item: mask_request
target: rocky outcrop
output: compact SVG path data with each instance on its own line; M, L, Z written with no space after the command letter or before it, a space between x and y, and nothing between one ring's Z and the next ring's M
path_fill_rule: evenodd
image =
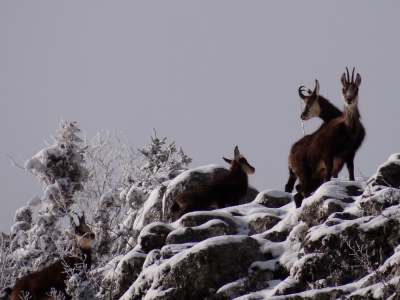
M136 240L141 230L147 225L151 223L160 221L165 222L171 222L172 220L169 214L170 209L176 196L186 189L190 188L226 174L230 171L224 167L219 165L210 165L188 170L182 173L171 181L164 183L157 188L151 193L140 211L135 215L135 219L132 226L133 230L133 235ZM257 190L250 186L248 187L245 199L243 199L241 203L247 203L253 201L258 194Z
M323 185L310 197L304 200L301 208L296 209L291 194L269 189L259 193L253 202L218 210L188 213L175 222L169 223L168 218L160 222L154 222L143 227L138 238L136 247L118 262L119 270L126 269L133 274L129 280L116 279L119 290L114 299L241 299L353 299L400 299L400 154L394 154L377 171L367 182L362 177L353 182L339 179L335 179ZM164 209L171 203L174 194L183 189L191 177L201 176L194 172L189 177L183 177L166 190L163 199ZM141 259L130 262L139 255ZM126 292L120 297L123 288ZM137 267L142 262L141 270Z

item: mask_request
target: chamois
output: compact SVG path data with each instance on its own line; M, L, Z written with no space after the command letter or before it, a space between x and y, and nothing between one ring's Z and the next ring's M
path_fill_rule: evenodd
M341 76L342 90L342 99L344 103L343 115L328 122L323 124L318 130L309 137L306 144L300 145L294 155L291 154L289 158L289 165L294 174L299 178L299 193L295 195L295 199L296 207L300 207L304 197L308 197L323 183L329 181L334 173L341 169L345 162L347 166L350 180L354 181L354 158L365 137L365 130L360 120L361 117L358 108L358 92L361 81L361 77L358 72L354 81L354 69L350 80L349 72L347 68L347 78L345 73ZM295 148L296 144L292 147Z
M343 115L342 111L340 110L327 99L319 94L320 86L318 81L316 78L314 91L308 90L308 95L307 96L303 94L305 86L300 86L298 90L299 96L304 102L305 106L301 113L301 120L308 120L315 117L319 117L326 123L330 121ZM310 135L306 135L293 145L290 152L290 156L296 155L296 151L301 151L305 144L306 146L312 137ZM297 177L289 166L289 178L285 187L285 192L292 193ZM333 170L333 177L337 178L339 171L340 173L341 168L338 170ZM296 190L300 188L300 186L296 186Z
M172 215L177 219L186 213L201 210L210 210L218 208L223 208L227 206L231 206L238 205L240 200L243 199L246 193L248 185L248 174L253 174L256 169L249 164L244 156L240 154L238 147L236 146L234 150L234 157L232 160L224 157L222 158L231 165L229 173L204 184L199 185L184 191L176 197L171 208Z
M85 223L85 217L83 213L81 218L78 215L79 223L77 226L71 216L71 224L75 233L74 251L76 256L77 248L79 248L81 253L81 257L75 256L67 256L57 261L51 265L39 271L24 276L17 281L14 286L11 293L11 300L19 300L22 292L28 292L33 299L38 300L51 299L49 295L53 287L58 292L62 292L67 299L73 299L65 292L67 276L66 269L72 269L77 268L77 265L85 264L87 269L90 269L91 265L91 245L94 240L95 236L94 234Z

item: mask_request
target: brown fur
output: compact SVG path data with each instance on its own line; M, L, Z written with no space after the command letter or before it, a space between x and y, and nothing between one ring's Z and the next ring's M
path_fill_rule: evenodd
M304 86L299 87L298 91L301 98L304 102L305 106L301 114L301 119L308 120L314 117L319 117L326 123L336 118L343 116L343 112L340 110L327 99L319 94L319 84L318 80L315 80L315 86L314 91L308 90L308 95L307 96L302 93L304 90ZM302 138L293 145L290 152L290 156L296 157L298 151L300 151L309 144L313 136L312 133L311 135L307 135ZM292 193L297 177L289 166L289 178L285 186L285 192ZM343 163L340 168L340 166L336 167L333 172L333 177L337 178L338 174L343 166ZM300 186L295 187L299 190Z
M358 89L361 82L361 77L358 73L354 83L354 69L351 81L347 70L347 80L344 73L342 77L344 109L342 116L325 123L314 133L305 137L307 143L303 144L295 143L292 148L296 150L292 152L289 158L289 164L292 171L299 180L299 193L295 195L295 199L296 207L300 207L303 198L311 195L321 184L330 180L333 173L342 168L345 162L347 166L350 180L355 180L354 175L354 160L355 154L363 142L365 135L365 130L360 120L360 114L358 108Z
M222 208L229 206L238 205L245 195L248 187L248 174L253 174L255 170L239 152L237 145L235 151L235 158L232 160L224 158L224 160L231 164L231 167L228 174L220 177L204 184L199 185L184 191L175 198L174 203L171 208L171 211L175 219L179 219L183 214L193 211L206 210L210 210L218 208Z
M78 217L80 223L78 227L72 220L75 231L75 236L76 238L74 248L79 247L81 253L81 257L73 256L68 256L61 259L49 266L39 271L24 276L15 283L11 293L11 300L19 300L22 292L29 292L29 293L33 300L39 300L52 299L48 295L53 287L57 292L62 292L67 299L72 299L65 291L66 286L65 281L69 275L64 271L69 268L76 268L78 264L85 264L88 270L91 266L91 254L90 245L94 238L94 233L90 231L90 230L85 223L85 218L83 214L82 217Z

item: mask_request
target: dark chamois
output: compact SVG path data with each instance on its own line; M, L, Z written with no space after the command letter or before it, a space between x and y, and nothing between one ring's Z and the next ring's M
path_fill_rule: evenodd
M320 86L318 80L315 80L315 86L314 91L308 90L309 95L305 95L301 92L303 92L305 87L303 86L299 87L298 92L300 97L304 102L305 106L301 113L301 120L308 120L315 117L319 117L326 123L330 121L343 115L342 111L340 110L327 99L319 94ZM290 156L296 156L296 151L301 151L304 146L309 144L312 135L306 135L293 145L290 152ZM285 186L285 192L292 193L297 177L289 166L289 177L288 181ZM341 170L333 170L333 177L336 178ZM299 189L301 187L298 186L295 188Z
M34 300L51 299L49 295L53 287L58 292L63 293L66 299L72 299L65 291L66 287L65 280L67 280L67 276L66 269L75 269L84 263L89 270L91 266L91 245L94 240L95 236L94 234L86 224L84 213L81 218L78 215L79 223L78 227L71 216L71 221L75 234L74 250L76 255L77 249L78 247L80 251L80 257L76 256L67 256L57 261L51 265L39 271L27 275L19 279L14 286L11 293L11 300L19 300L22 292L28 292L29 294Z
M295 199L296 207L300 207L304 197L308 197L323 183L329 181L334 173L341 169L345 162L347 166L350 180L354 181L354 158L365 137L365 130L360 120L361 117L358 108L358 92L361 81L361 77L358 73L354 81L354 68L351 79L347 68L347 76L344 72L340 80L343 86L342 93L342 97L344 104L343 115L328 122L323 124L316 132L312 134L307 143L298 149L296 155L289 156L289 166L299 180L299 193L295 195Z
M177 219L186 213L194 211L209 210L221 208L228 206L238 205L240 200L244 198L248 187L248 174L253 174L256 169L249 164L244 156L240 154L238 147L236 146L234 150L234 159L231 160L223 157L223 159L231 165L229 173L204 184L199 185L184 191L175 198L174 203L171 208L172 215Z

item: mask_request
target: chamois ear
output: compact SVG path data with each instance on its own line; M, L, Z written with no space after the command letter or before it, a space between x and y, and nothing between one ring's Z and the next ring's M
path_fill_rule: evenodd
M240 155L240 153L237 145L234 150L234 158L235 160L239 159Z
M70 216L70 222L73 230L77 229L76 228L76 224L72 216Z
M343 88L346 84L346 75L344 72L341 77L341 81Z
M316 78L315 83L315 88L313 93L317 96L319 96L319 94L320 86L318 81Z
M356 76L355 84L357 87L358 89L361 83L361 77L358 72Z
M230 159L228 159L224 157L222 157L227 163L232 164L232 160Z
M81 225L82 224L86 224L85 220L85 216L83 211L82 214L82 216L80 217L78 216L80 224Z

